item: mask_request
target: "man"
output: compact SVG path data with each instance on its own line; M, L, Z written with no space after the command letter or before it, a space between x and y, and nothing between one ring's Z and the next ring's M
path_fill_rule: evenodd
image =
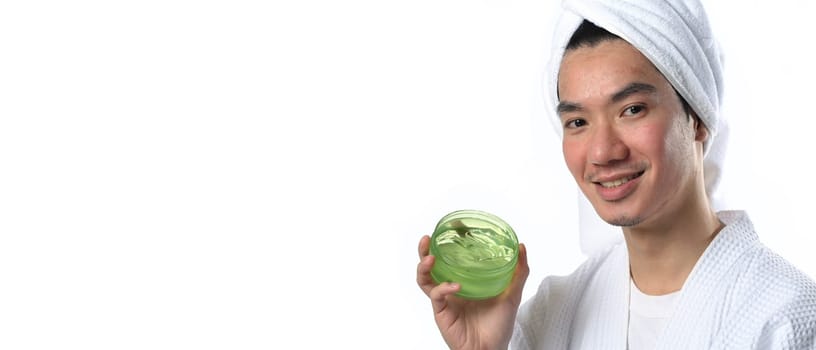
M760 243L745 212L713 210L710 197L717 180L723 138L719 109L722 84L720 56L703 8L697 1L567 0L556 37L549 80L566 163L581 190L602 220L622 228L625 243L598 252L568 277L546 277L535 296L519 308L522 289L528 273L526 250L521 246L519 262L512 284L499 296L485 301L465 301L454 296L460 287L454 283L433 284L429 274L434 258L428 255L428 236L421 238L417 282L431 300L437 325L449 347L457 349L495 349L512 347L525 349L816 349L816 283Z

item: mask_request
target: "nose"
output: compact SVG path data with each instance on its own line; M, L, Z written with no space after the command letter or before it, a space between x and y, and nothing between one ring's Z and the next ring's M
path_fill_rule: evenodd
M610 165L627 158L629 154L629 149L621 138L618 130L608 123L596 124L591 135L588 159L593 165Z

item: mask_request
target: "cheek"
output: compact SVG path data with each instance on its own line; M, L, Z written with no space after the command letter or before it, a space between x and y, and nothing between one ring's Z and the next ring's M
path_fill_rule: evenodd
M686 168L688 163L688 156L687 141L681 131L677 128L670 125L662 125L656 124L642 127L638 134L641 136L631 141L640 154L647 158L651 164L655 174L661 179L670 183L675 183L680 174L680 170Z
M628 141L630 147L645 155L653 161L657 161L665 156L670 147L671 139L670 130L663 125L655 124L644 125L636 129L632 134L635 137L630 137Z
M582 175L585 162L585 153L581 143L571 140L565 138L562 142L562 152L567 166L572 175L576 178L580 178Z
M667 161L677 165L684 164L688 161L693 151L693 141L694 135L684 128L686 126L681 123L677 123L668 127L663 136L662 139L660 152Z

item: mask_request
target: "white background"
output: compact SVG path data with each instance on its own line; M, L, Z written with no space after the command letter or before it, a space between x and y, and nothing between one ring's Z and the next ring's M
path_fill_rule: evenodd
M547 51L554 3L521 0L349 1L168 1L4 2L0 7L0 349L240 349L333 348L428 349L445 347L433 323L430 305L415 284L416 243L447 211L468 207L490 210L507 220L528 247L532 272L524 292L527 299L545 275L570 273L582 260L577 238L575 191L541 100L540 78ZM732 137L724 184L732 207L749 210L764 242L814 277L812 212L815 110L812 103L816 56L811 49L813 1L778 0L760 3L709 1L711 18L726 54L726 115L732 122Z

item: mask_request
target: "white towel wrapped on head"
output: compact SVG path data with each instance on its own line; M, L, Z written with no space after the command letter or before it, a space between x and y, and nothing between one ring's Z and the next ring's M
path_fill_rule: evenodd
M562 2L563 11L556 25L550 60L546 71L545 82L547 87L546 102L551 111L553 123L557 133L562 136L562 126L555 110L558 102L557 83L559 68L568 42L583 20L587 20L629 42L651 61L692 108L709 130L709 137L705 143L704 177L709 198L714 199L722 168L727 140L727 126L720 113L723 95L722 56L717 42L713 36L707 15L701 3L695 0L566 0ZM582 251L586 254L605 248L611 243L621 240L620 229L607 224L598 217L585 197L580 193L579 210ZM721 210L720 203L714 201L714 210Z

